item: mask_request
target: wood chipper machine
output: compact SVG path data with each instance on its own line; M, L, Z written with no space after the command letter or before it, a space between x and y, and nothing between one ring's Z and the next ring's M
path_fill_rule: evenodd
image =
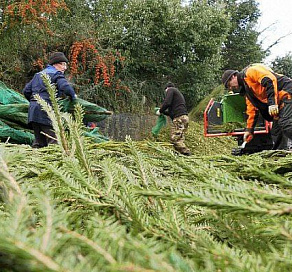
M220 102L211 99L208 104L204 112L204 133L205 137L211 137L230 136L234 137L237 142L238 146L237 148L233 148L231 152L232 155L238 155L249 154L266 150L272 149L273 143L270 131L272 123L265 121L260 115L255 129L253 138L249 143L244 143L243 138L247 117L245 112L246 108L245 98L238 94L225 94Z

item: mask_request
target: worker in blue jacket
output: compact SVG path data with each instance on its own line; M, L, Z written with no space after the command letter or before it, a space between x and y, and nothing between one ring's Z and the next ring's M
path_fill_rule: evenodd
M50 56L49 61L49 65L45 69L40 72L35 74L33 78L25 87L22 92L26 98L30 102L28 116L28 123L32 128L34 132L35 140L32 147L37 148L48 146L50 144L56 144L57 142L55 133L53 129L51 121L46 112L42 108L35 98L34 95L38 94L41 98L51 105L51 103L47 89L42 79L41 74L44 73L48 74L51 79L51 83L55 85L57 90L57 97L61 97L65 95L69 96L73 101L77 97L75 92L73 88L69 83L65 77L64 73L67 68L68 60L65 55L61 52L55 52ZM48 135L49 137L45 136Z

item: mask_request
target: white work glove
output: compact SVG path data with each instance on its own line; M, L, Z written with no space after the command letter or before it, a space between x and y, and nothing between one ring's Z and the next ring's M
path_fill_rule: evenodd
M161 114L159 109L158 109L155 114L158 116L162 115Z
M269 114L273 117L278 115L279 111L278 105L270 105L268 108Z
M249 131L246 131L243 136L243 141L248 143L249 142L251 141L253 137L253 133Z

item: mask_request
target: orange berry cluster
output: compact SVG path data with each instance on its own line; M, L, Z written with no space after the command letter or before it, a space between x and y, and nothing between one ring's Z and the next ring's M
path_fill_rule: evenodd
M94 68L94 77L93 81L95 85L96 85L102 82L103 86L107 87L111 87L115 82L115 77L116 71L115 62L118 60L121 64L125 59L117 52L116 57L112 52L108 53L103 56L100 51L96 48L92 39L86 39L74 42L70 50L70 70L72 76L77 75L83 74L87 68Z
M44 64L43 59L42 61L39 57L38 59L34 61L32 65L40 70L42 70L44 68Z
M7 6L4 10L4 14L6 17L4 24L8 26L12 27L17 24L27 24L25 25L34 24L39 28L43 27L48 30L47 22L50 16L56 14L58 10L63 9L68 10L64 0L19 0Z

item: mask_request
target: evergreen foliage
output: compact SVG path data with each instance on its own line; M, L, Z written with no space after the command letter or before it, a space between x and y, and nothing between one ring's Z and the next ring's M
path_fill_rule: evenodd
M67 139L74 137L75 145L68 140L69 154L63 151L62 145L55 145L37 150L24 145L0 144L0 177L1 195L0 218L1 222L0 237L0 266L6 271L195 271L290 271L291 263L291 154L284 151L267 151L250 156L232 157L222 150L220 155L218 143L208 157L202 143L190 146L195 155L187 157L174 153L170 145L157 142L134 142L130 139L122 143L111 142L94 144L82 140L83 136L79 130L82 112L79 108L74 123L68 122Z
M202 134L202 124L192 122L185 140L194 155L186 157L176 153L168 142L168 128L154 141L135 142L129 139L122 143L112 142L96 144L85 139L82 130L83 108L76 105L73 118L70 114L61 112L55 96L56 90L45 75L43 79L49 91L52 104L46 104L40 97L36 98L50 116L59 144L40 149L33 149L25 145L0 144L0 271L59 271L146 271L203 271L291 271L292 244L291 173L292 155L286 151L267 151L248 156L234 157L228 155L234 142L229 138L205 139ZM0 34L1 38L0 72L2 76L20 85L25 77L30 77L35 71L30 69L32 62L40 57L45 59L49 51L57 49L69 53L71 43L91 37L100 50L122 50L126 57L126 66L117 76L131 85L138 102L141 94L158 100L158 90L165 79L173 79L193 104L206 94L221 67L220 47L228 31L229 23L220 1L191 1L188 6L182 7L179 0L163 1L118 1L106 0L81 2L68 0L57 13L45 13L49 24L34 31L36 21L29 25L26 20L15 21L13 27L8 27L10 22L5 10L11 1L1 2L0 19L3 27ZM239 11L252 11L252 18L230 20L233 28L240 21L250 31L247 23L257 18L254 1L241 1L238 7L234 1L227 1L237 16ZM85 87L86 77L92 76L93 70L89 69L88 73L75 79ZM106 93L101 84L92 88L93 92L100 89L104 99ZM254 45L256 33L251 33L251 40ZM125 95L125 102L130 97Z

